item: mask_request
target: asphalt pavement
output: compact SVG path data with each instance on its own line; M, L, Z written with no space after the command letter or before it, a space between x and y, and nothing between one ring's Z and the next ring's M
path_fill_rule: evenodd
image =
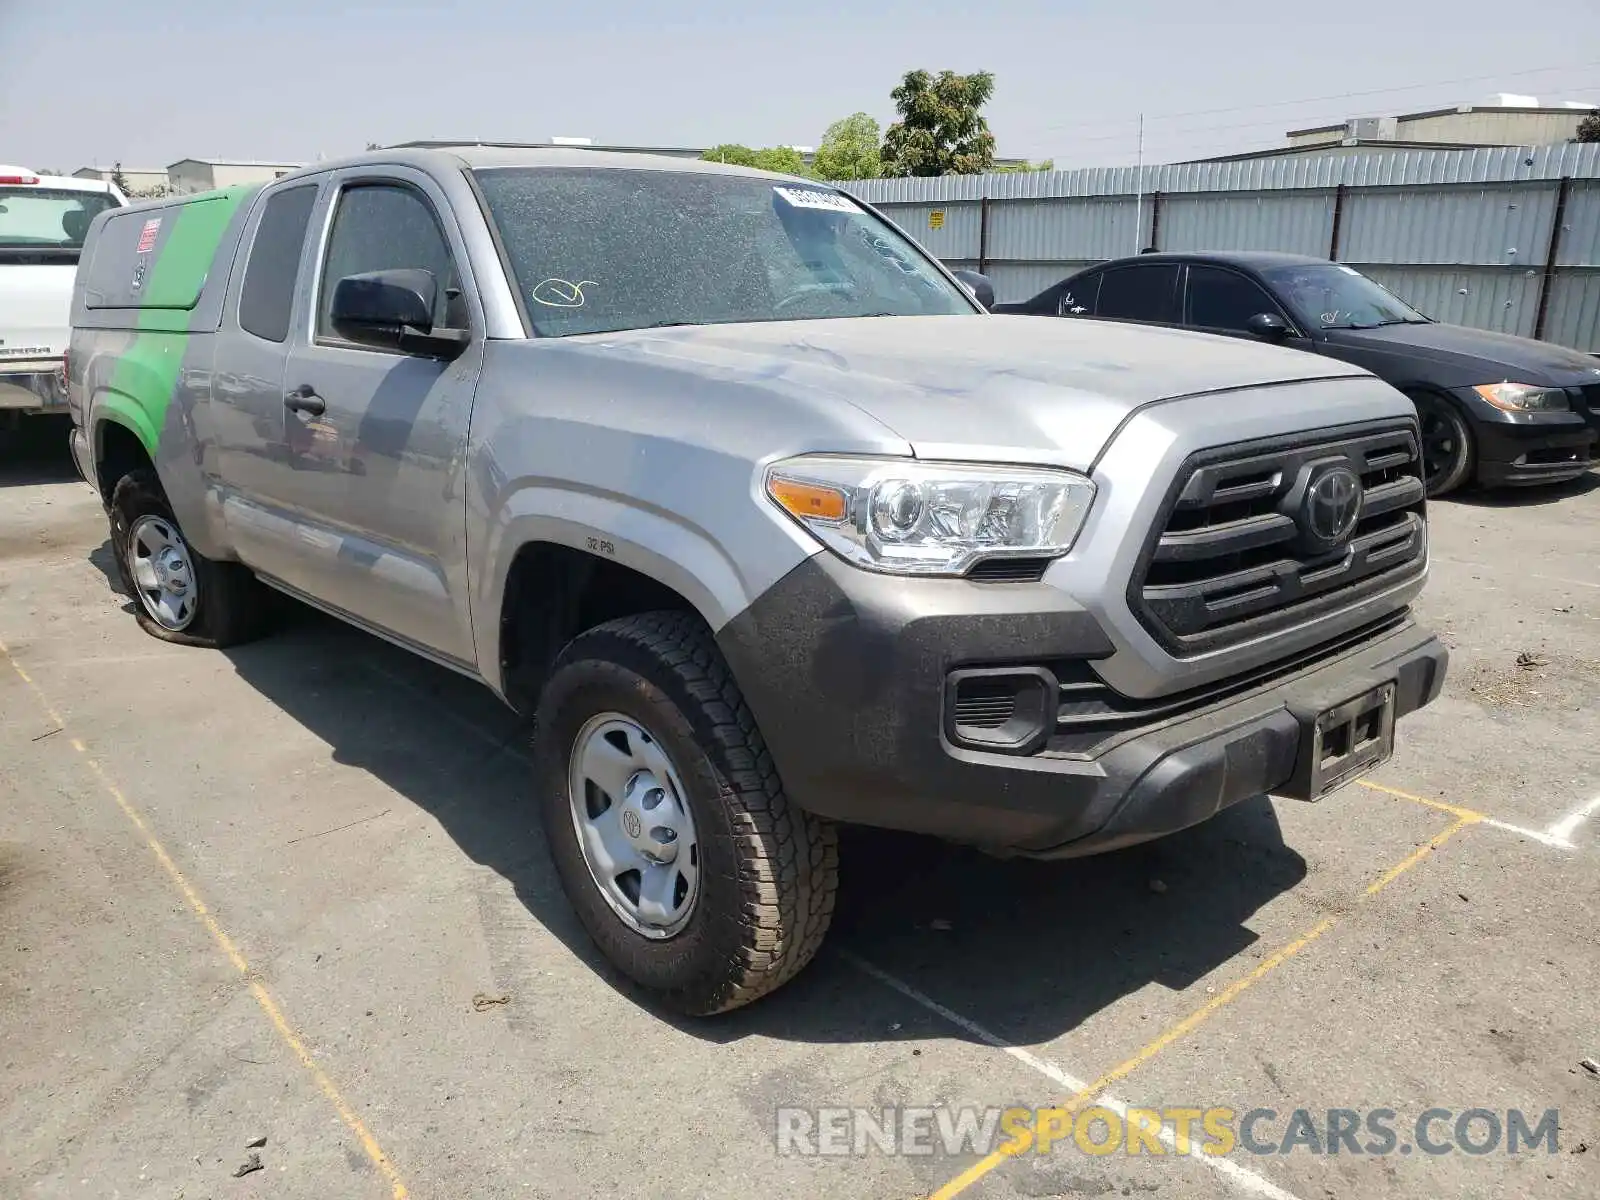
M715 1021L686 1021L651 1010L600 964L555 884L534 819L523 726L484 688L305 609L271 638L223 653L167 646L142 634L115 588L103 513L51 435L0 462L0 1197L26 1198L379 1197L1079 1197L1593 1197L1600 1194L1600 1069L1600 951L1600 478L1537 492L1466 496L1433 504L1433 575L1418 609L1453 648L1444 697L1401 725L1396 756L1368 779L1317 804L1261 799L1157 843L1086 861L1006 862L912 837L849 831L840 912L826 949L802 977L765 1001ZM986 1144L886 1154L851 1108L894 1122L941 1105L949 1112L1067 1105L1101 1112L1087 1149L1069 1133L1048 1153L985 1154ZM1132 1108L1259 1111L1250 1148L1215 1154L1094 1149ZM1531 1125L1555 1109L1559 1136L1512 1155L1504 1146L1513 1109ZM1393 1110L1394 1148L1369 1150L1372 1111ZM1444 1152L1413 1144L1419 1116L1433 1108ZM1356 1113L1362 1137L1329 1137L1330 1109ZM1317 1146L1292 1129L1295 1109L1311 1115Z

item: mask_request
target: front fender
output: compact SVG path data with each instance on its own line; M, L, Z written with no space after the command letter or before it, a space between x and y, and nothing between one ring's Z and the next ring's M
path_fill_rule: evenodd
M655 580L686 598L714 632L744 610L771 581L751 578L709 532L681 517L617 494L578 489L569 484L545 481L529 483L510 493L476 539L482 550L472 608L480 675L504 695L501 673L501 616L512 566L523 546L543 543L563 546L608 559ZM787 541L791 567L821 549L791 536L774 520L773 541Z

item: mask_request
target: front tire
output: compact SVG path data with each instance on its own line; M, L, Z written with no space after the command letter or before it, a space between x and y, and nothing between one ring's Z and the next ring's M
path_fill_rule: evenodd
M271 603L265 589L242 564L208 559L187 544L156 474L148 469L128 473L113 488L109 510L111 544L123 587L132 598L136 617L144 631L165 642L218 649L249 640L264 632Z
M786 983L813 958L831 921L838 884L836 830L789 802L753 717L708 630L691 614L659 612L614 620L580 635L559 655L538 706L536 757L540 812L550 851L565 890L592 941L623 974L668 1007L690 1015L710 1015L743 1006Z
M1428 497L1433 498L1445 495L1459 488L1472 474L1475 462L1475 444L1470 429L1461 413L1448 401L1427 393L1412 393L1411 397L1417 409L1421 435L1424 478Z

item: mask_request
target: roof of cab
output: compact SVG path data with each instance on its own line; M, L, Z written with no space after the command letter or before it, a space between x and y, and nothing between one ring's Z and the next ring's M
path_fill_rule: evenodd
M623 169L686 173L722 174L775 179L798 178L725 163L660 155L598 150L576 147L518 147L463 143L459 145L437 145L424 148L400 147L370 151L334 161L317 162L272 182L280 184L288 179L334 169L383 164L408 165L436 169L447 164L455 169L484 170L500 168L552 168ZM818 186L815 180L801 180Z
M1278 251L1153 251L1136 256L1130 256L1093 265L1101 267L1114 263L1189 262L1217 262L1257 270L1281 266L1329 265L1330 259Z

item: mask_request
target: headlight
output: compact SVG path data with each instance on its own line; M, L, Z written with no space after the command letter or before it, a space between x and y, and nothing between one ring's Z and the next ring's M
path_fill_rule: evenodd
M1496 407L1506 411L1518 412L1566 410L1570 407L1567 394L1561 388L1549 388L1519 383L1503 382L1495 384L1476 385L1473 389L1480 397Z
M807 455L774 464L766 473L767 496L832 550L857 566L889 573L956 576L987 557L1058 556L1069 551L1094 499L1095 485L1083 475L1061 470Z

